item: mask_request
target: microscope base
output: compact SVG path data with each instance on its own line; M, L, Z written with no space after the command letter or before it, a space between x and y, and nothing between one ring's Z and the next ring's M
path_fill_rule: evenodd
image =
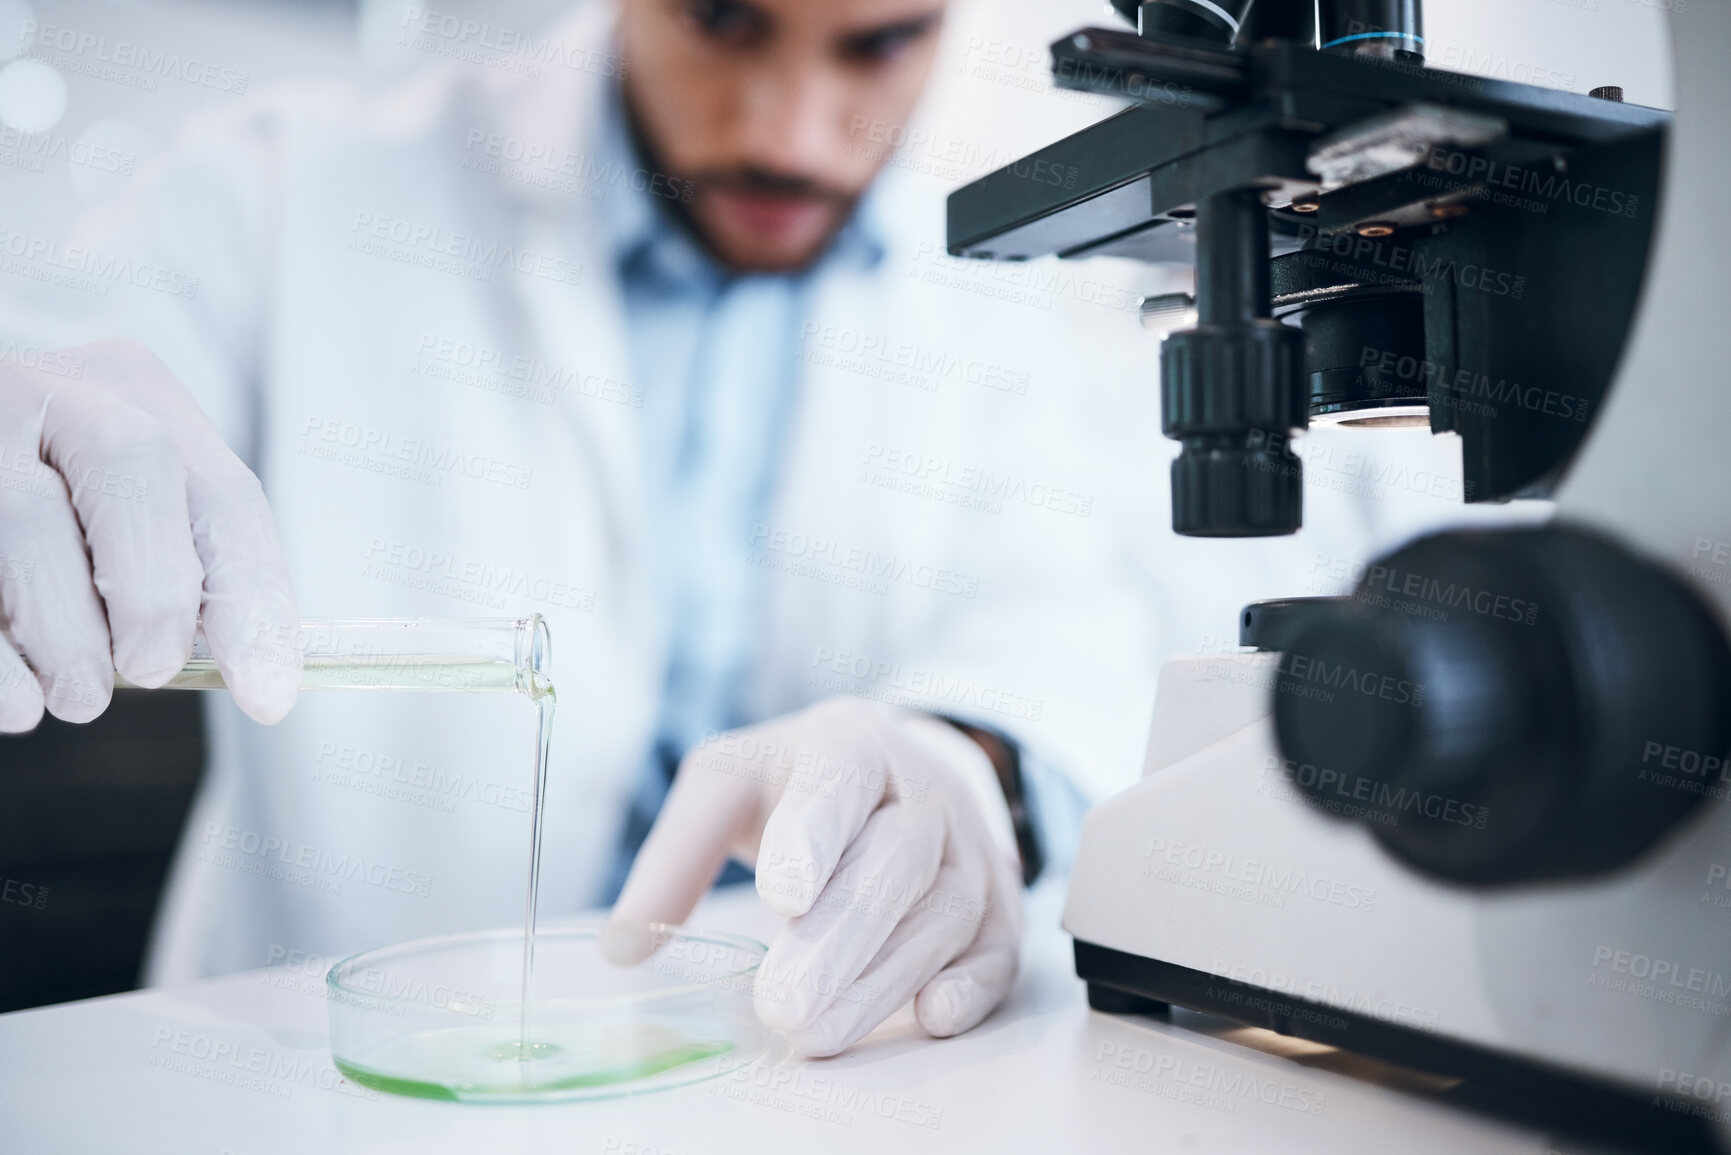
M1089 983L1091 1004L1120 1013L1149 1013L1165 1002L1469 1082L1448 1098L1558 1129L1601 1135L1667 1135L1661 1150L1685 1150L1676 1128L1701 1136L1731 1108L1731 968L1730 807L1713 798L1641 861L1604 877L1524 886L1469 888L1439 883L1394 860L1363 825L1322 812L1293 786L1276 748L1267 688L1277 654L1232 654L1174 659L1163 670L1143 780L1088 813L1070 881L1064 926L1076 941L1077 973Z

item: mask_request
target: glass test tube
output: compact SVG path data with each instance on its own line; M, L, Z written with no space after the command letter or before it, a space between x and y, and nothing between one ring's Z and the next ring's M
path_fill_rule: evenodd
M538 700L552 691L550 637L543 619L535 614L519 619L434 620L398 619L307 620L298 623L293 637L270 637L262 647L287 652L291 644L302 653L302 690L421 690L471 692L517 692ZM200 628L188 662L162 688L223 689L225 685ZM132 686L116 675L116 686Z

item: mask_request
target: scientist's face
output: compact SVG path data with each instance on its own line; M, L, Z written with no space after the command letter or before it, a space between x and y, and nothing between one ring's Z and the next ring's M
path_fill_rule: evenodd
M630 111L655 166L693 186L691 200L683 207L694 230L717 259L737 270L775 271L799 268L816 259L889 156L884 127L905 122L930 73L946 0L621 0L621 45L630 66L625 84Z

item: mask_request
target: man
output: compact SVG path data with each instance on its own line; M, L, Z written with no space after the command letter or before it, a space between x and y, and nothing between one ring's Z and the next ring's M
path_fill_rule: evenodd
M754 867L759 894L790 922L773 944L759 1011L808 1055L840 1052L909 1000L930 1033L966 1031L1001 1001L1015 977L1021 881L1040 854L1030 813L1052 820L1074 795L1053 766L1094 795L1133 775L1161 643L1141 540L1162 528L1149 346L1138 341L1122 269L1037 285L943 258L940 186L881 171L934 66L944 0L625 0L584 6L556 30L543 74L435 67L376 99L333 86L283 91L198 127L86 244L196 279L197 293L134 292L68 332L139 337L74 350L81 376L8 369L0 425L30 482L0 494L0 545L50 580L0 579L13 649L0 648L0 726L27 729L43 710L82 721L107 704L111 667L138 684L158 685L182 662L198 615L239 708L212 703L210 766L171 881L148 972L156 982L263 965L290 949L325 955L513 918L527 864L527 721L519 703L461 696L308 695L295 705L293 621L313 617L545 614L557 643L560 704L546 804L543 914L582 909L618 889L621 860L660 812L619 895L609 953L637 956L635 923L683 920L729 854ZM405 41L438 46L439 17L410 10Z

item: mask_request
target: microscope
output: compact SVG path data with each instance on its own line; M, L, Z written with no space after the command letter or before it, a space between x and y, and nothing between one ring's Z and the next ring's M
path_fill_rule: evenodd
M1706 1145L1731 1117L1731 552L1731 403L1714 337L1730 285L1731 230L1715 195L1731 176L1731 89L1717 55L1731 39L1731 6L1703 5L1673 16L1680 112L1629 105L1613 87L1582 95L1428 68L1419 0L1112 0L1135 29L1084 28L1051 46L1056 84L1126 99L1124 111L953 192L946 208L951 255L996 260L1114 256L1194 266L1196 290L1143 300L1143 323L1167 332L1158 357L1163 432L1182 446L1171 468L1172 530L1187 536L1290 535L1303 523L1303 463L1292 444L1312 424L1363 431L1418 427L1459 440L1466 501L1551 498L1556 514L1542 527L1440 532L1371 561L1347 596L1255 603L1241 612L1237 654L1174 658L1162 670L1142 780L1086 817L1064 917L1092 1008L1110 1013L1204 1012L1465 1081L1477 1107L1581 1135L1673 1151Z

